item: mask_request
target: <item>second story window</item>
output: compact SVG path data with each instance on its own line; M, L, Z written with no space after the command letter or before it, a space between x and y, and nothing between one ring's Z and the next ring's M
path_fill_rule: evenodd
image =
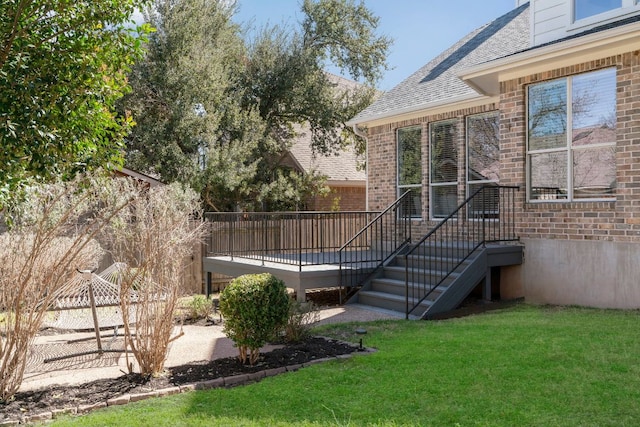
M622 8L623 4L623 0L574 0L574 17L576 21L606 12L616 9Z
M571 3L573 8L572 13L573 22L580 24L591 25L618 18L624 15L637 12L640 7L640 0L572 0Z

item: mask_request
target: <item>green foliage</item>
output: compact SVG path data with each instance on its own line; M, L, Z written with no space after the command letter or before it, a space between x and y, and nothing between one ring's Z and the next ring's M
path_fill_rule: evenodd
M288 317L290 300L284 283L270 273L244 275L232 280L220 295L220 310L224 318L224 330L228 337L233 340L239 349L239 358L245 364L248 358L251 365L257 361L260 348L279 331L286 322Z
M212 313L213 309L213 302L204 295L194 295L185 305L185 307L188 311L188 317L191 319L205 319Z
M297 138L308 136L313 150L321 155L331 154L351 144L358 144L358 150L363 151L362 143L344 123L371 102L375 93L374 86L386 65L384 60L391 40L375 35L377 20L362 4L357 5L351 0L332 0L306 1L301 9L306 17L300 28L266 27L244 40L242 29L231 21L235 6L234 2L190 0L156 0L146 14L146 20L159 30L149 38L147 56L134 67L129 76L133 91L121 104L121 114L131 113L137 124L127 142L127 164L136 169L157 175L166 182L181 181L200 191L207 209L220 211L249 210L303 209L306 198L324 191L324 181L314 173L304 175L285 166L286 153ZM364 85L346 84L347 80L328 75L323 69L331 61L352 77L364 79Z
M121 163L122 139L133 123L130 116L115 116L115 103L128 89L126 73L134 60L141 56L144 37L150 30L148 26L131 29L130 16L146 0L86 0L70 1L48 0L31 1L23 0L3 0L0 4L0 129L0 162L2 169L0 176L0 203L27 179L48 180L59 175L71 176L80 171L101 166L110 168Z
M303 303L293 300L292 299L289 310L289 316L286 324L284 328L284 340L287 342L298 342L310 336L313 325L319 318L319 310L317 306L311 302L307 303Z

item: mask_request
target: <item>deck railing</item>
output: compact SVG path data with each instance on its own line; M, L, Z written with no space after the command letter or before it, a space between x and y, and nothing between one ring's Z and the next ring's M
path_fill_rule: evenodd
M393 203L377 216L342 246L339 251L340 263L340 295L343 296L343 291L347 291L347 298L350 289L355 289L363 283L365 279L378 269L392 256L411 241L411 191L407 191Z
M262 212L218 213L210 212L205 214L205 219L209 222L210 230L207 242L206 257L224 256L254 259L263 262L273 262L298 266L301 271L303 266L330 264L338 264L337 252L340 247L374 218L379 212L353 211L355 212Z

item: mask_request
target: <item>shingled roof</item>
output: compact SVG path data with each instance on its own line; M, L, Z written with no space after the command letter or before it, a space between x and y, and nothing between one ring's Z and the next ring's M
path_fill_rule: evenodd
M340 151L335 155L327 155L315 154L310 147L311 143L309 133L300 136L296 141L289 151L291 155L300 168L306 173L316 172L327 177L328 184L339 185L344 185L348 184L358 186L365 186L366 175L365 171L358 168L358 157L352 149L345 149Z
M457 74L462 69L508 55L528 48L530 43L529 2L523 5L472 32L422 67L402 82L384 94L374 103L350 120L349 124L359 124L421 110L455 101L469 99L480 96L476 91L460 79Z

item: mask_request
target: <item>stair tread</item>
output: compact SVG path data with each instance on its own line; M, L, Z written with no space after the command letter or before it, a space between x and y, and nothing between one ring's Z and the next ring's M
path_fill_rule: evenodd
M373 281L371 282L376 282L390 284L394 285L405 286L405 282L404 280L388 278L386 277L379 277L371 280ZM437 288L446 289L450 286L448 285L442 284ZM424 285L420 283L416 284L416 282L409 282L410 285L414 283L414 286L422 286ZM453 274L449 277L455 277Z
M415 269L410 269L414 272L420 274L436 274L444 272L445 270L422 269L413 268ZM404 271L406 270L404 266L386 266L385 269L395 271ZM449 275L455 276L453 275L458 275L461 273L454 271Z
M360 295L370 296L374 296L379 298L384 299L399 301L405 301L405 296L376 291L366 290L368 291L360 291ZM424 300L421 304L430 306L434 301L428 300ZM414 301L418 299L412 297L408 297L410 301Z

